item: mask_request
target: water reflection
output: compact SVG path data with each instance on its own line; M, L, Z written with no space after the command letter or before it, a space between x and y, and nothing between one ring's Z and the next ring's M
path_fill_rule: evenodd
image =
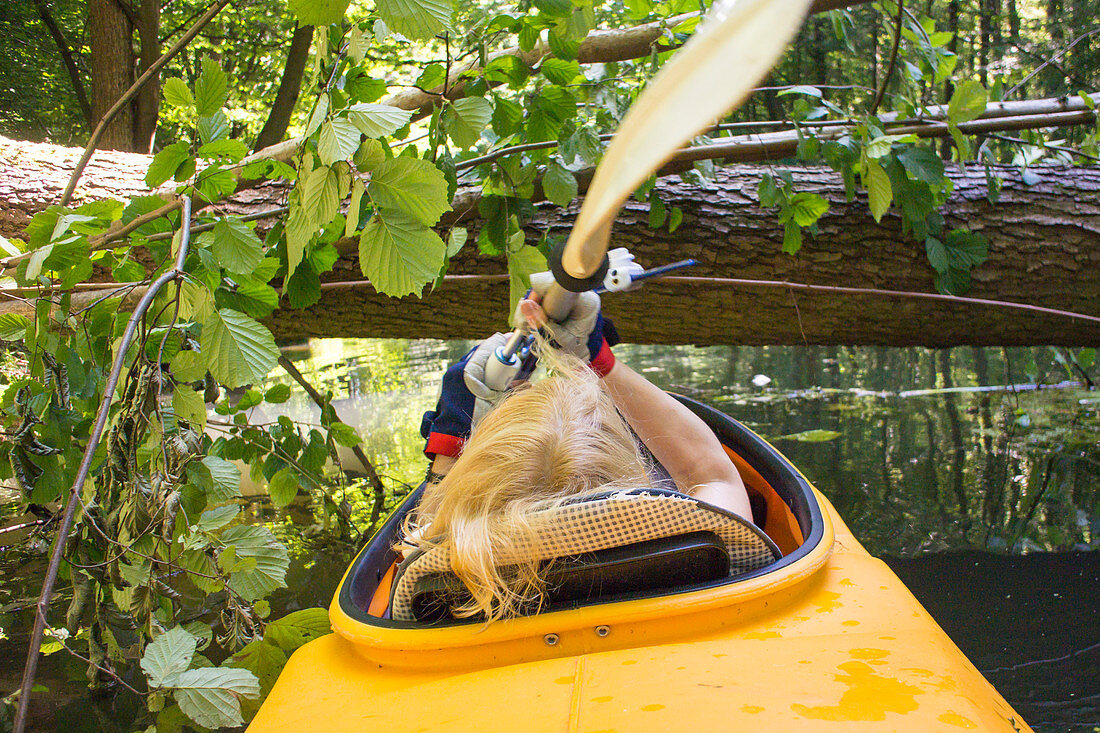
M828 347L685 347L619 345L618 357L663 387L713 404L776 443L833 502L861 541L875 554L910 556L929 551L977 547L1017 553L1041 550L1096 549L1100 538L1100 395L1074 385L1047 349L962 349L946 350ZM421 413L433 404L444 367L467 351L469 342L377 340L316 340L292 356L308 379L336 396L335 407L345 420L359 426L382 475L398 487L419 482L424 466L418 432ZM290 407L305 410L308 399L299 393ZM1034 384L1058 384L1056 388L1026 389ZM987 385L1006 389L979 392Z

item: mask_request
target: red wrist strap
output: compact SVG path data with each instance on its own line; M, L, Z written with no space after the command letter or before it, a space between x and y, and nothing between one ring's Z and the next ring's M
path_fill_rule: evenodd
M602 342L599 352L591 361L589 365L596 373L601 378L607 375L615 365L616 360L610 346L605 338Z
M441 433L431 432L423 452L428 456L441 455L457 458L461 453L465 442L464 438Z

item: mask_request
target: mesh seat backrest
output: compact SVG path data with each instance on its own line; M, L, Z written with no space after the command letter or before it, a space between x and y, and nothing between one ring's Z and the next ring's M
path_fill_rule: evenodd
M532 514L530 520L538 539L530 546L519 546L514 553L500 553L497 564L503 566L530 559L549 560L703 530L715 533L726 546L730 556L731 577L768 565L782 556L775 545L760 529L735 514L677 492L657 489L637 489L584 498L557 508ZM423 551L414 551L402 563L394 583L390 606L393 620L414 621L412 606L413 594L417 581L426 575L451 571L450 553L446 547L436 547Z

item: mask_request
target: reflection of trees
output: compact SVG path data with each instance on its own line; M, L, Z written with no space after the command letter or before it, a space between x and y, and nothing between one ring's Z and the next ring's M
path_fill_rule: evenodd
M776 445L833 501L856 534L874 553L909 554L925 548L959 547L972 542L994 547L1068 548L1093 539L1088 526L1078 527L1078 509L1088 517L1099 516L1100 452L1095 414L1077 405L1077 397L1066 392L961 394L948 393L901 398L851 394L850 387L877 392L1022 381L1031 359L1050 356L1049 349L962 349L939 351L916 348L786 347L680 347L627 345L615 349L621 359L663 386L715 404L768 437L819 429L838 431L842 437L818 444L779 440ZM400 491L403 483L418 484L424 468L419 430L421 413L434 402L443 368L469 350L470 342L392 341L348 341L330 366L318 365L334 385L346 385L358 407L358 421L368 454L375 457L388 488ZM770 376L774 382L763 390L750 383L757 372ZM1016 425L1016 406L1031 416L1032 428ZM1088 417L1092 423L1073 425L1074 415Z
M970 527L970 520L966 492L964 488L963 471L966 455L962 439L962 428L957 407L957 396L950 391L943 394L944 411L949 427L951 488L955 496L958 507L961 527L965 536ZM949 389L955 387L951 366L951 350L940 350L937 355L942 388Z

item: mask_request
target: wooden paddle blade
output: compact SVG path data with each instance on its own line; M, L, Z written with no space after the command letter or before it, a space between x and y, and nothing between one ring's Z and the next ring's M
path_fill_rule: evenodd
M755 86L775 64L799 28L809 8L810 0L717 0L695 34L660 71L629 110L596 171L561 261L566 272L581 279L596 271L606 252L611 225L624 201L681 146L743 102Z

